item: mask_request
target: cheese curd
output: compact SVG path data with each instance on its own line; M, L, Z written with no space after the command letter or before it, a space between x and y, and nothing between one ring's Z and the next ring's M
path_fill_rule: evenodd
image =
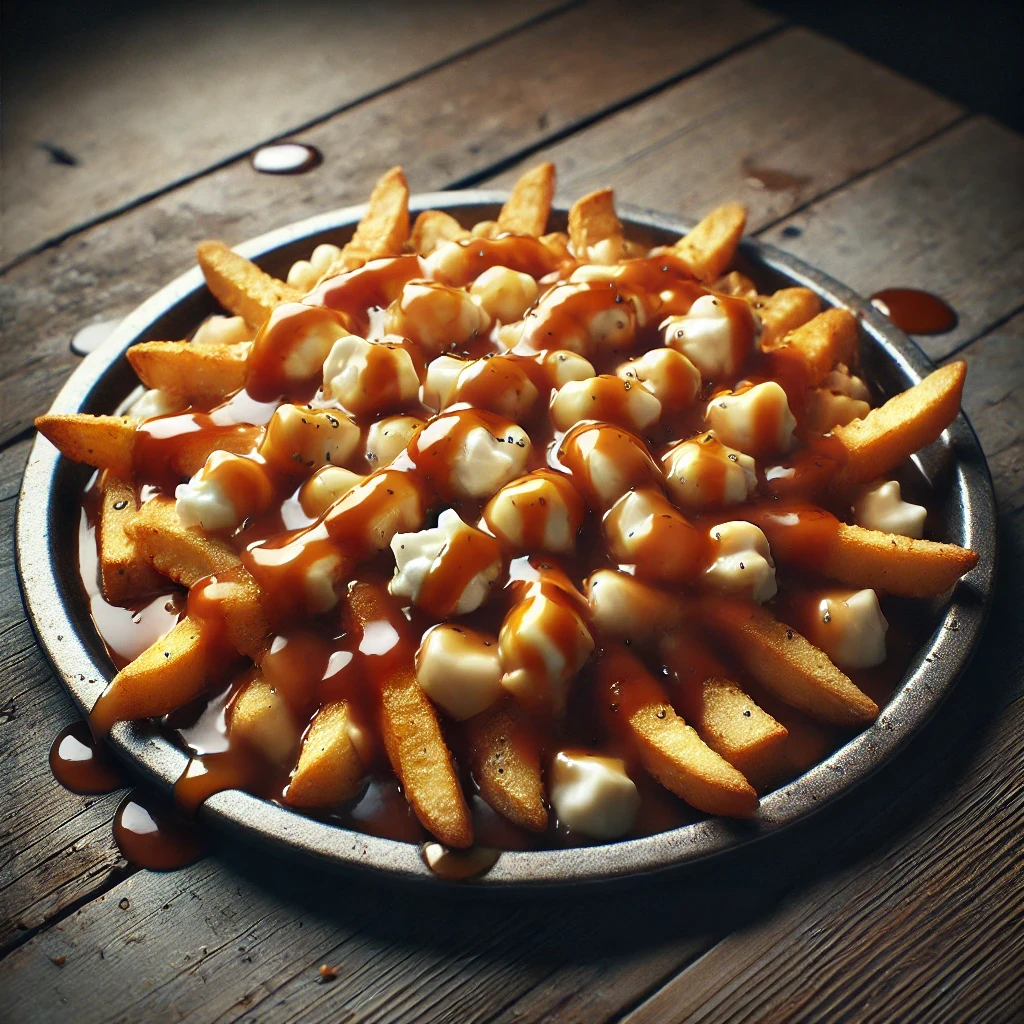
M405 448L414 434L425 425L423 420L410 415L397 415L374 422L367 431L365 457L374 469L390 465Z
M694 511L743 503L754 493L757 483L754 459L725 445L710 432L699 437L679 443L669 450L663 458L666 487L673 501L682 508Z
M440 514L437 528L396 534L390 543L396 564L396 572L388 588L394 596L404 598L438 617L469 614L485 602L503 569L500 548L496 540L462 521L456 512L448 508Z
M375 472L356 484L333 503L325 514L323 522L330 535L343 545L346 552L357 558L366 558L389 547L396 533L419 530L425 519L425 498L423 486L408 472L386 468Z
M359 427L346 415L338 411L318 409L292 404L284 404L276 408L257 451L279 471L300 473L326 465L343 463L351 457L360 439Z
M902 501L900 485L896 480L872 482L862 488L853 503L853 515L855 524L864 528L919 539L923 538L927 509L922 506Z
M884 662L886 657L885 638L888 624L882 612L874 590L864 589L859 591L839 590L823 595L817 603L815 622L808 631L808 639L821 648L838 667L849 670L874 667Z
M470 286L469 293L490 318L501 323L510 323L520 319L537 298L539 289L536 281L528 275L502 266L494 266L483 272Z
M750 455L757 457L789 451L793 447L796 422L788 404L786 393L776 381L768 381L756 385L716 395L709 404L706 414L706 422L723 444Z
M164 390L149 389L145 391L128 409L126 415L135 422L139 423L152 418L180 412L188 406L187 401Z
M328 243L324 243L317 246L313 251L309 259L296 261L291 267L287 276L287 283L303 291L311 291L319 281L342 254L342 250L338 246Z
M541 350L548 349L556 338L558 346L586 356L593 352L603 350L614 351L631 347L636 340L637 328L643 323L637 307L622 292L605 282L563 282L550 287L525 316L519 342L520 347Z
M213 531L237 527L246 517L267 507L273 497L273 489L262 465L254 459L218 450L211 454L203 467L187 483L178 485L175 491L177 515L183 526Z
M503 693L501 682L502 673L497 637L450 623L441 623L427 630L416 654L416 680L426 694L453 719L460 721L473 717L490 707Z
M538 400L539 394L521 361L507 356L498 355L472 361L462 367L450 396L450 403L465 403L479 409L483 409L516 421L526 417Z
M298 493L298 499L302 509L311 518L318 518L336 501L365 479L363 475L338 466L329 465L321 468L303 484Z
M443 355L434 359L428 364L421 394L421 401L429 409L438 413L452 403L452 398L459 375L469 364L469 360L447 355Z
M605 510L631 488L644 487L661 482L661 475L643 442L627 432L609 424L597 423L578 426L566 435L558 451L558 457L562 465L569 473L574 485L592 508Z
M315 560L306 568L303 580L304 609L311 614L320 614L330 610L338 603L336 586L342 567L342 559L338 553L329 553Z
M777 592L775 569L767 539L759 527L744 521L732 521L720 524L709 531L713 561L705 573L704 580L709 587L720 592L748 597L762 603L771 599Z
M590 575L584 584L592 622L602 634L614 640L641 641L654 637L678 625L682 618L682 607L675 595L651 586L624 572L608 569L600 569Z
M807 427L814 432L826 432L837 426L846 425L856 419L861 419L870 412L870 392L863 381L850 373L847 367L841 363L829 373L822 386L809 391L805 412Z
M517 552L542 551L565 554L575 550L577 534L582 524L585 510L582 500L570 481L563 475L547 469L540 469L511 482L500 489L483 510L483 520L494 535Z
M600 420L617 424L636 431L643 431L657 422L661 414L661 402L642 385L634 381L611 375L599 375L583 381L571 381L562 386L552 398L550 412L556 429L567 430L580 420Z
M581 381L596 376L596 370L588 359L577 353L566 350L554 350L543 353L542 364L553 388L560 388L570 381Z
M220 315L214 315L205 320L191 337L192 344L204 345L209 344L226 345L250 342L254 339L254 332L240 315L231 317Z
M704 380L717 380L737 373L750 351L759 328L759 320L745 301L714 295L705 295L697 298L685 315L668 317L663 326L665 344L679 351L689 359L698 370Z
M400 409L414 403L418 398L420 382L412 356L401 344L401 340L392 337L373 344L354 335L348 335L335 341L323 365L323 388L325 397L336 400L352 414L361 415Z
M419 344L427 356L439 353L445 348L457 348L490 328L490 318L484 309L475 303L465 290L447 286L436 281L412 280L405 285L400 296L388 308L385 318L385 328L388 333L409 339Z
M531 443L528 434L515 424L511 424L499 438L484 426L473 427L465 435L460 446L453 454L450 462L449 485L455 495L467 498L488 499L505 484L525 471L531 449Z
M288 302L277 305L258 333L249 354L250 373L266 379L266 386L274 385L283 392L318 379L335 343L349 334L341 323L338 314L323 307Z
M674 349L665 347L652 349L643 355L619 366L615 373L621 378L639 382L665 406L675 410L684 408L694 402L701 388L701 377L699 371L688 358Z
M571 831L599 840L610 840L627 834L635 823L641 804L639 791L627 774L623 760L569 751L560 751L552 761L548 777L550 798L559 822Z

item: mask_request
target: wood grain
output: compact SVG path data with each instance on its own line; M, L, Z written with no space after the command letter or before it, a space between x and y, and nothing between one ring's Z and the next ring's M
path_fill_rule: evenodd
M225 3L145 7L61 42L32 64L6 68L4 185L7 213L3 244L5 261L112 210L212 166L490 39L559 6L554 0L530 0L504 5L485 5L465 0L426 5L400 0L385 0L372 4L308 2L295 7L264 2L249 6L245 17ZM52 159L44 145L58 146L76 160L74 166ZM238 103L239 81L245 81L245 103Z
M644 19L620 0L599 0L536 25L341 114L298 136L325 152L325 164L300 178L260 175L240 160L25 260L0 277L0 314L7 326L8 343L0 349L0 444L27 428L33 416L45 411L59 385L79 360L67 349L71 336L88 322L120 318L158 288L194 264L194 244L208 236L234 243L317 212L365 200L376 177L394 163L404 164L414 192L441 188L468 174L477 173L628 97L693 68L770 27L777 21L736 0L719 3L702 17L700 33L682 31L693 21L692 6L661 6ZM498 74L500 68L516 68L516 75Z

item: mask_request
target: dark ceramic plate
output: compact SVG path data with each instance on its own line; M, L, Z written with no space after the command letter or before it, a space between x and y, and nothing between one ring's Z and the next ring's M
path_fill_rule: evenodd
M934 606L936 629L920 650L876 723L798 779L763 797L758 815L748 823L713 818L650 837L587 848L503 853L493 868L471 884L490 888L562 885L624 878L677 868L763 838L808 816L867 779L921 728L955 683L979 639L988 608L995 569L995 510L990 478L981 448L966 418L961 414L942 438L919 455L912 470L936 493L930 521L933 536L977 550L978 566L957 585L949 602ZM35 441L24 476L17 528L18 563L27 606L41 643L63 683L84 713L90 709L114 671L91 621L77 566L78 497L90 470L60 458L51 444L40 437ZM214 795L201 809L202 819L242 840L262 842L288 854L310 857L338 868L359 868L397 879L446 884L428 871L416 845L368 836L308 818L237 790ZM183 337L216 308L199 270L193 268L131 313L98 350L87 357L59 393L51 411L104 413L113 410L138 386L124 352L138 341ZM930 363L910 339L853 292L814 269L770 246L746 241L742 255L763 291L796 283L814 289L827 305L845 305L861 317L863 373L884 396L906 389L931 370ZM284 276L293 260L306 257L316 243L346 241L365 208L353 207L318 216L252 240L238 249L270 272ZM185 755L147 723L121 724L112 731L111 744L138 776L168 792L186 764ZM503 196L494 192L465 191L421 195L412 202L413 211L441 207L467 225L496 217ZM653 213L627 209L623 217L631 236L656 244L674 241L688 226ZM552 213L554 227L565 227L565 211Z

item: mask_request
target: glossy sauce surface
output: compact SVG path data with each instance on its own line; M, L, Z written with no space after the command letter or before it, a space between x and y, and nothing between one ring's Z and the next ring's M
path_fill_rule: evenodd
M126 785L119 771L110 761L103 747L93 736L87 722L75 721L61 731L50 746L49 765L57 781L68 790L77 794L102 794L111 792Z
M174 870L195 862L205 853L205 844L195 823L183 819L157 797L145 791L135 790L123 799L116 812L113 827L115 841L126 860L139 867L160 871Z
M949 332L957 326L958 318L952 307L938 296L923 290L907 288L888 288L875 293L870 298L871 303L898 327L909 334L940 334Z

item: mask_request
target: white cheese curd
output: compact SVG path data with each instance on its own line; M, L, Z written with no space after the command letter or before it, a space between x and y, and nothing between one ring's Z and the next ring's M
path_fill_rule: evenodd
M574 484L592 507L604 509L610 506L630 488L648 486L661 481L661 475L645 446L629 433L610 424L583 424L566 434L558 453L558 458L571 475Z
M360 429L346 414L333 410L314 409L294 404L284 404L276 408L257 450L265 459L284 471L304 471L347 461L355 451L360 439Z
M529 435L516 424L511 424L505 429L501 439L496 438L487 427L479 426L470 429L451 459L449 481L450 487L456 495L467 498L488 499L506 483L525 472L531 449Z
M211 344L223 345L250 342L254 339L254 332L240 315L231 317L219 315L213 315L203 322L192 337L191 342L198 345Z
M617 263L623 256L623 240L621 236L617 237L612 236L598 241L588 247L584 257L589 264L601 266L611 266Z
M388 309L385 319L386 331L412 340L421 345L427 355L440 353L443 348L460 346L489 329L490 319L486 312L476 304L465 290L448 286L435 281L413 280L405 285L400 296Z
M303 581L303 585L305 601L304 610L313 614L319 614L333 608L338 602L335 586L342 564L340 555L332 553L325 555L311 563L306 569Z
M733 521L720 524L709 531L714 559L704 575L708 586L717 591L729 594L745 596L762 603L771 599L777 592L775 569L767 539L759 527L744 521Z
M724 301L713 295L704 295L696 299L686 315L669 317L664 324L664 344L679 351L689 359L698 370L704 380L714 380L736 373L747 354L734 336L737 327L730 316Z
M616 372L620 378L638 381L660 401L662 405L674 409L680 409L690 405L696 398L701 388L701 377L698 370L688 358L675 349L664 347L652 349L643 355L619 366Z
M537 283L530 275L501 266L494 266L484 271L472 284L469 291L473 298L492 319L504 324L512 323L522 318L523 314L537 298L539 290Z
M448 509L440 514L437 528L397 534L391 539L391 547L396 563L396 573L388 586L392 594L417 603L426 578L430 573L447 571L445 556L460 533L481 533L464 522L455 511ZM501 558L497 559L475 574L466 584L454 607L453 615L467 614L482 605L491 592L493 582L502 572ZM494 544L493 540L481 534L487 543Z
M416 656L416 680L428 697L453 719L461 721L473 717L490 707L503 693L501 682L502 673L497 637L450 623L443 623L430 628L423 638Z
M852 399L867 403L870 403L870 391L862 379L852 374L844 364L840 363L828 375L823 383L825 389L839 395L844 395Z
M272 488L261 464L253 459L218 450L211 453L203 467L187 483L178 485L175 492L177 516L185 527L199 526L206 530L217 530L236 527L250 514L266 507L273 495Z
M544 354L543 363L551 382L552 388L560 388L570 381L581 381L596 376L596 371L592 364L583 356L568 350L554 350Z
M151 389L144 392L129 408L126 415L134 421L142 422L151 418L167 415L181 411L189 406L187 401L164 390Z
M491 532L506 545L518 551L542 550L562 554L575 551L576 537L584 516L583 502L568 478L551 470L540 469L519 478L501 488L484 509L483 518Z
M776 381L767 381L745 389L718 395L711 400L706 413L706 422L723 444L745 453L757 456L789 451L794 442L795 419L789 408L786 393Z
M345 535L347 546L350 540L358 557L369 557L370 553L387 549L396 533L416 531L423 525L425 513L423 489L412 474L390 468L385 468L367 476L341 495L327 510L324 521L328 530ZM381 498L382 490L388 495L385 503ZM365 546L365 553L359 553L359 545Z
M435 412L439 412L451 404L459 374L470 364L468 360L446 355L442 355L432 360L427 366L425 378L421 394L421 400L424 405Z
M308 260L300 260L293 264L287 276L287 283L303 291L311 291L337 259L341 256L342 250L336 245L325 243L316 247Z
M389 465L405 449L412 436L424 425L424 421L412 416L404 415L396 415L374 422L368 429L366 443L366 458L374 470Z
M324 513L331 505L364 479L363 475L338 466L330 465L321 468L306 481L299 490L298 499L303 511L309 516L315 519Z
M821 388L808 390L805 411L805 422L809 430L820 433L828 432L837 426L844 426L855 420L864 418L871 410L868 402L856 399Z
M726 446L710 432L696 438L679 443L667 452L663 459L666 486L673 501L684 509L696 511L706 508L742 504L753 494L757 485L755 460L749 456Z
M411 354L395 339L372 343L353 335L348 335L335 341L323 365L323 387L325 398L336 400L346 409L356 415L374 413L407 406L418 399L420 381Z
M592 622L604 636L617 640L643 640L678 625L682 615L681 607L671 594L642 582L632 575L612 569L602 569L594 572L584 583L584 591L588 600Z
M452 403L465 403L475 408L491 411L514 421L524 418L530 411L538 399L539 393L520 361L509 357L499 355L488 358L471 361L460 373L451 397Z
M919 539L923 537L927 511L925 507L902 501L900 484L896 480L872 482L861 489L853 504L853 515L855 524L864 528Z
M217 530L237 526L240 521L233 503L226 492L225 488L212 479L204 479L200 470L188 483L178 485L175 491L177 517L185 527L200 527L205 530Z
M602 530L609 551L621 565L633 565L637 575L662 583L675 584L687 581L698 566L699 543L697 531L657 488L645 488L627 492L607 512L602 522Z
M422 259L424 276L430 279L445 282L457 280L461 277L467 258L466 250L456 241L447 241L438 246L435 250Z
M559 822L574 832L596 839L610 840L623 836L632 828L640 808L640 795L635 785L626 773L624 761L617 759L561 750L552 761L548 778L550 798Z
M594 641L583 620L565 595L546 593L542 587L512 607L503 622L499 635L499 647L503 672L501 685L520 703L529 710L560 715L564 710L569 684L594 648Z
M874 590L865 589L858 591L836 591L820 598L817 609L817 620L809 639L823 650L836 665L844 670L874 667L884 662L886 657L885 638L888 624L882 612Z
M588 419L612 422L636 431L643 431L657 422L661 414L661 402L640 383L611 375L600 375L581 381L571 381L562 386L552 398L550 409L552 419L557 429L566 430L581 420Z

